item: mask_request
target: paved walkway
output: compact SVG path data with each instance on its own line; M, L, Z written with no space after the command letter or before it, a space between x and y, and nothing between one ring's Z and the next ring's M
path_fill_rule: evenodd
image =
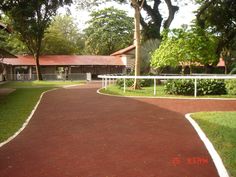
M214 177L218 176L213 163L207 151L189 122L184 118L184 114L189 112L206 111L211 111L236 110L236 101L179 100L161 99L140 99L122 98L99 95L95 92L99 85L93 84L89 84L83 86L65 89L60 89L47 93L43 98L29 125L19 136L8 144L0 148L0 177Z

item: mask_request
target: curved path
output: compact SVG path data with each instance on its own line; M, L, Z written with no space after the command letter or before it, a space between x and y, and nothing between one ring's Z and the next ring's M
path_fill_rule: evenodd
M206 149L197 134L188 121L184 118L184 114L189 112L206 111L225 111L236 110L236 101L198 100L145 99L112 97L100 95L96 93L96 89L101 86L93 83L82 86L64 89L60 89L45 94L30 123L23 132L12 141L1 148L0 149L0 177L217 177L218 175L211 159Z

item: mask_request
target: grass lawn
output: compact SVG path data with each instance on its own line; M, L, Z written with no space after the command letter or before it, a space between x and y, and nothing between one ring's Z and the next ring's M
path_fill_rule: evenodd
M4 141L5 140L14 134L17 130L21 128L22 125L30 114L37 102L42 92L43 92L52 88L20 88L8 95L0 98L0 142Z
M205 112L201 113L196 113L191 115L193 119L197 122L210 140L213 144L217 151L221 157L231 177L236 177L236 112Z
M8 82L4 84L0 84L0 88L24 88L29 87L27 88L38 87L60 87L68 85L73 85L85 83L85 81L11 81L13 82Z
M156 90L156 95L154 96L154 88L153 86L149 87L142 87L142 89L140 90L133 90L132 88L126 87L126 91L124 94L123 87L121 89L119 86L115 85L110 85L106 88L108 89L106 91L105 88L101 89L100 92L103 93L114 95L125 96L143 96L158 97L171 97L188 98L194 98L194 96L173 95L166 94L164 91L164 86L162 85L157 85ZM207 95L205 96L198 96L198 98L236 98L236 95Z
M0 84L0 89L3 88L15 88L16 90L8 95L0 95L0 142L2 142L11 136L18 130L22 127L22 125L28 117L36 104L41 94L45 91L49 90L53 88L61 87L67 85L72 85L84 83L84 81L43 81L22 82L16 81L18 82L8 82L4 84Z

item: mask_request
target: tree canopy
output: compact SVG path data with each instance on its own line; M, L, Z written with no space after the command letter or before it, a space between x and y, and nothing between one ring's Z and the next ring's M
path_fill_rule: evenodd
M12 22L13 29L20 34L20 39L25 43L28 48L30 52L34 57L36 61L36 69L38 80L42 80L39 64L39 57L41 50L42 38L43 40L45 30L49 25L51 21L52 16L56 14L58 8L63 5L72 3L72 0L0 0L0 9L9 17Z
M110 8L106 8L102 10L92 12L91 15L92 19L91 20L87 22L88 26L84 31L85 33L85 41L86 39L85 45L86 53L91 54L109 55L114 52L118 50L126 47L131 44L132 44L133 40L133 19L130 17L128 17L125 11L116 9L112 7Z
M219 37L218 47L217 48L217 53L219 57L221 55L224 59L227 65L228 61L227 60L231 58L232 52L232 50L235 50L236 42L236 1L234 0L224 0L226 1L218 0L210 0L206 1L200 0L196 0L196 2L200 4L200 6L197 12L197 21L198 25L207 30L210 31L215 34Z
M67 15L58 15L53 19L50 25L46 30L43 40L42 49L42 53L45 54L65 54L63 55L70 54L81 54L83 50L84 46L84 42L82 34L79 31L75 22L74 22L72 17Z
M175 0L144 0L142 4L142 0L137 0L137 2L142 9L146 12L147 17L141 14L140 18L140 22L143 28L142 32L143 38L143 40L153 39L157 38L160 39L161 37L160 32L161 34L161 28L168 29L174 19L176 13L179 9L178 5L175 5L172 3L177 1ZM110 1L121 3L125 3L129 5L133 2L130 0L80 0L76 0L77 4L78 4L84 8L84 6L88 6L100 4L106 2L112 2ZM167 6L168 10L168 14L166 19L164 19L164 15L162 11L160 11L160 5L163 3ZM182 2L182 0L178 0L178 2Z
M219 61L215 54L216 46L216 41L217 41L215 36L201 29L201 28L196 27L189 30L183 28L170 30L169 37L166 33L165 35L159 49L158 49L153 53L152 58L151 65L155 68L161 68L167 66L172 66L174 67L180 65L184 68L185 66L189 66L191 71L191 66L200 64L205 65L210 65L215 64Z

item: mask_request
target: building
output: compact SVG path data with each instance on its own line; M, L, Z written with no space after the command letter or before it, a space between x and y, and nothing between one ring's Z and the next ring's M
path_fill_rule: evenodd
M125 68L125 72L128 73L129 73L134 70L135 60L135 45L132 45L128 47L120 50L110 55L113 56L120 57L124 63L126 67Z
M111 74L124 73L126 65L122 58L118 56L89 56L67 55L47 55L45 56L41 56L39 60L41 68L41 72L45 80L70 79L79 79L80 75L86 73L91 73L93 78L97 78L97 75L102 74ZM2 60L5 66L7 74L7 80L36 80L36 74L35 61L33 57L28 55L26 56L19 56L15 59L6 58Z

